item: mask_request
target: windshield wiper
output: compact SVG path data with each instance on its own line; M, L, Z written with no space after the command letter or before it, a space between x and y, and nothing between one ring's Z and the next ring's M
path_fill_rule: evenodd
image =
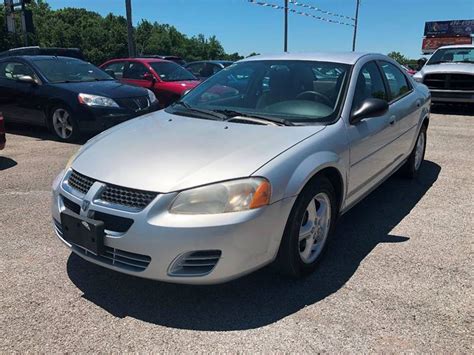
M220 109L216 110L213 110L214 112L218 112L223 114L227 116L226 120L231 120L236 117L240 116L241 117L249 118L253 118L281 125L290 126L294 126L295 124L288 120L275 117L263 116L261 115L249 114L234 110L224 109Z
M202 109L193 107L186 103L186 102L180 100L175 102L172 106L173 107L177 106L181 106L185 108L188 111L207 115L222 121L227 119L228 117L224 114L210 110Z

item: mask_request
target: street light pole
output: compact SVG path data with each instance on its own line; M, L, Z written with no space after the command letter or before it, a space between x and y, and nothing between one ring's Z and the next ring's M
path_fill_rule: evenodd
M284 52L287 52L288 50L288 0L285 0L284 11Z
M129 57L135 57L136 53L135 52L135 45L133 33L132 14L131 0L125 0L126 9L127 27L128 47Z
M360 0L356 0L356 9L355 20L353 38L352 51L355 51L356 45L356 41L358 22L358 16L359 12Z

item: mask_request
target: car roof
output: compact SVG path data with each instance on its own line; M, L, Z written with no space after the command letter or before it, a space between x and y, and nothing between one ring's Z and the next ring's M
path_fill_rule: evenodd
M115 58L107 61L107 62L118 61L134 61L153 62L171 62L168 60L157 58L139 57L129 57L127 58Z
M354 64L362 57L368 55L380 55L375 53L361 52L317 52L313 53L285 53L265 55L257 55L243 59L241 62L246 61L273 60L292 60L321 61L334 62L348 64Z
M185 64L187 65L191 64L204 63L224 64L225 63L234 63L233 61L227 60L203 60L199 61L195 61L187 63Z
M465 44L463 45L452 45L442 46L437 49L441 49L458 48L474 48L474 44Z
M62 59L77 60L81 61L83 60L77 58L64 56L41 55L40 55L20 55L16 56L11 56L0 58L2 60L14 60L23 59L29 61L35 61L47 59Z

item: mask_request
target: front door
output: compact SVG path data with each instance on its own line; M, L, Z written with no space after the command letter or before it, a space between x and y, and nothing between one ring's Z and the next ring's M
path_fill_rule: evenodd
M381 116L364 119L348 128L348 136L350 143L350 165L347 201L347 204L351 204L362 196L382 179L388 172L393 163L396 158L397 153L392 144L397 134L396 129L396 122L390 109L387 113ZM361 69L357 77L357 82L352 106L352 110L356 110L363 101L368 98L376 98L388 100L388 96L380 70L376 63L373 61L364 65Z

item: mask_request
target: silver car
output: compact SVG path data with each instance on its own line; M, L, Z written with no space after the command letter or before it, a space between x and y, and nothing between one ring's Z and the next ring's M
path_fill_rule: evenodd
M409 177L416 177L424 158L431 97L426 86L417 83L394 61L384 55L349 53L316 53L251 57L231 65L197 87L167 109L129 121L104 132L92 139L80 149L53 183L52 215L56 234L63 243L75 253L88 261L126 274L170 282L194 284L220 283L242 276L275 261L284 273L297 277L312 273L321 258L335 227L336 220L397 170L401 169Z

